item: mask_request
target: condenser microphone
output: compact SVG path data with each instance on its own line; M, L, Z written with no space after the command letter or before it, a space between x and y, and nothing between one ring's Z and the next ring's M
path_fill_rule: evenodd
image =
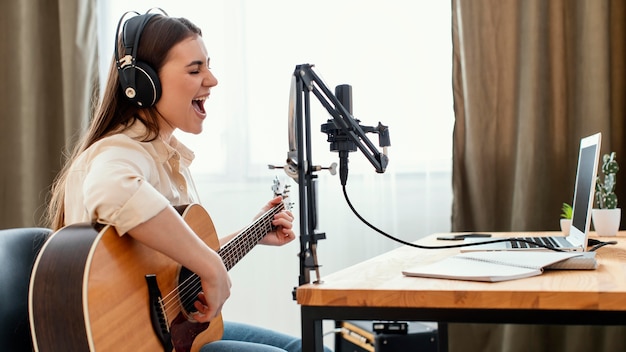
M353 114L352 103L352 89L351 85L345 84L343 85L339 85L335 87L335 95L340 102L349 113L351 115Z
M353 111L352 102L352 89L351 85L343 84L335 87L335 96L351 116ZM340 148L339 153L340 162L339 165L339 169L340 181L342 185L346 185L347 181L348 173L348 160L349 152L356 148L350 141L344 142L351 146L348 148ZM348 119L351 117L347 116L344 118Z

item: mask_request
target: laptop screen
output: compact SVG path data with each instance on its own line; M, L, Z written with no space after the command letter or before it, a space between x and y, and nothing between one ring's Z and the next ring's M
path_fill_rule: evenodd
M593 206L593 198L596 178L601 135L599 133L582 139L580 147L574 195L573 207L572 224L570 235L575 236L576 240L582 242L586 240L590 225L591 210Z

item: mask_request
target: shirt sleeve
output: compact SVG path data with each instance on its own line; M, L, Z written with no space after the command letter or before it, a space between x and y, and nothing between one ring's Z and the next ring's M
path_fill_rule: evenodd
M138 142L126 137L116 138L114 142L103 143L94 147L91 151L91 160L87 167L82 189L85 208L98 223L113 225L120 235L153 217L169 205L168 199L163 195L149 182L155 175L155 160L149 153L140 146Z

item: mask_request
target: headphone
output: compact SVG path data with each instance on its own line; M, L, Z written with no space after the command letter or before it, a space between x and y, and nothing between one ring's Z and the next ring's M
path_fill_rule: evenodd
M142 32L146 24L157 14L149 11L142 15L134 11L130 11L123 14L117 26L117 30L115 40L115 59L121 88L125 97L140 107L145 108L152 106L158 101L161 95L161 86L160 81L156 72L151 66L143 62L137 60L137 50ZM123 57L119 57L118 45L121 23L128 13L134 13L138 16L133 16L124 23L122 30L122 40L125 52ZM157 7L165 16L168 16L166 12Z

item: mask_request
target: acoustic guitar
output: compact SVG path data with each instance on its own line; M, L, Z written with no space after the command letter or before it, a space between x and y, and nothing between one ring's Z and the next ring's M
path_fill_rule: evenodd
M119 236L114 227L83 223L66 226L51 235L38 255L32 272L29 294L29 309L32 338L35 351L172 351L181 352L198 351L204 344L220 339L223 332L222 315L205 324L192 320L190 313L195 311L193 304L202 290L199 277L195 274L163 254L151 249L127 235ZM253 248L273 227L271 223L275 214L286 208L285 201L266 212L221 248L213 223L208 213L197 203L176 208L184 220L203 241L219 253L228 271ZM273 187L274 193L286 199L287 190L276 180Z

